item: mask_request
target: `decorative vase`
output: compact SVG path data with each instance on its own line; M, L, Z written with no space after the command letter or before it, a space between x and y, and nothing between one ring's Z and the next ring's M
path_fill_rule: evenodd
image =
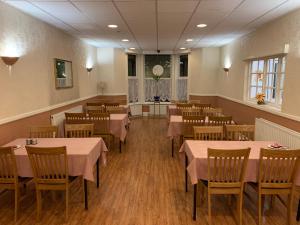
M159 102L160 100L160 96L154 96L154 100L155 102Z
M257 101L257 104L260 105L264 105L266 103L263 101Z

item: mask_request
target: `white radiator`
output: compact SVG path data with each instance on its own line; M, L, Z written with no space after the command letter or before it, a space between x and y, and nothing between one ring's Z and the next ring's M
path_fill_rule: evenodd
M292 149L299 148L300 148L300 133L297 132L277 124L264 119L258 118L256 118L255 123L255 140L275 141L279 143Z
M64 137L64 126L65 114L66 112L71 113L79 113L83 112L83 107L84 106L80 105L69 109L65 111L64 111L51 115L51 124L54 126L58 126L58 137Z

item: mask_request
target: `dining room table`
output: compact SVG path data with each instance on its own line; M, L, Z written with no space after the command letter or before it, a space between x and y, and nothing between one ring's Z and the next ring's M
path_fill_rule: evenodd
M96 137L98 138L37 138L37 144L31 146L38 147L57 147L66 146L68 165L68 174L71 176L82 176L84 180L84 191L85 209L88 209L88 188L87 181L95 182L95 178L93 173L95 164L96 166L96 185L99 189L100 179L100 168L100 163L106 166L106 153L108 150L102 138ZM4 145L5 146L13 146L15 150L14 152L16 157L18 175L21 177L33 177L33 173L29 159L26 149L26 138L18 138Z
M218 149L231 149L229 150L238 149L251 148L249 158L246 169L244 181L247 182L258 182L258 175L260 152L260 148L268 148L276 141L210 141L190 140L186 140L180 148L179 152L185 154L185 187L186 193L188 190L188 175L190 178L191 183L193 186L194 191L193 204L193 219L196 220L196 212L197 190L197 185L199 180L207 180L208 173L207 154L207 148ZM298 173L295 179L296 186L300 186L300 174Z

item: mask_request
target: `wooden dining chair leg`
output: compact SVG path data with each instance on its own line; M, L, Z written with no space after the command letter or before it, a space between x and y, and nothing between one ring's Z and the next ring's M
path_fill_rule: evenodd
M171 147L172 149L171 148L172 154L172 158L174 155L174 138L172 138L171 143Z
M68 216L69 212L68 213L69 209L69 189L67 186L66 191L66 196L65 194L66 202L66 217L65 215L66 218L66 222L68 220Z
M261 225L262 223L262 198L261 200L262 197L259 193L258 198L258 208L257 206L258 212L258 225Z
M194 186L194 192L193 207L193 220L196 220L196 213L197 209L196 211L197 207L197 184L192 185Z
M296 220L299 221L300 219L300 198L298 202L297 213Z
M188 175L187 172L188 174L187 170L188 162L188 158L186 154L185 155L185 191L188 192Z
M288 225L292 225L293 221L292 214L293 209L292 211L293 201L293 195L294 191L292 189L292 191L288 198L287 214L288 218Z
M40 190L36 190L37 202L37 220L39 221L40 219L42 204L41 191Z
M212 221L211 216L211 196L209 192L207 197L208 201L208 224L211 225L212 222L211 219Z
M240 193L238 196L237 202L237 206L238 220L238 224L241 225L242 225L242 216L243 200L243 193Z
M15 197L14 195L15 201L15 213L14 218L15 222L17 221L19 208L19 200L20 198L19 187L16 187L15 190Z

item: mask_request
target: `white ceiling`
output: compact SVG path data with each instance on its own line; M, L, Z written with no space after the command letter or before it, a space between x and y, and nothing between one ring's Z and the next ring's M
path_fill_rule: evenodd
M134 47L139 50L145 51L149 51L158 49L167 51L172 50L177 51L180 47L191 48L214 46L221 46L230 42L239 37L256 29L257 27L293 10L300 7L300 0L68 0L3 0L7 3L29 14L55 26L96 46L101 47L118 47L127 48ZM111 29L106 26L109 24L116 24L120 27L116 29ZM209 26L205 28L197 28L196 24L205 23ZM192 38L193 42L186 42L186 38ZM129 39L129 42L120 42L124 38Z

